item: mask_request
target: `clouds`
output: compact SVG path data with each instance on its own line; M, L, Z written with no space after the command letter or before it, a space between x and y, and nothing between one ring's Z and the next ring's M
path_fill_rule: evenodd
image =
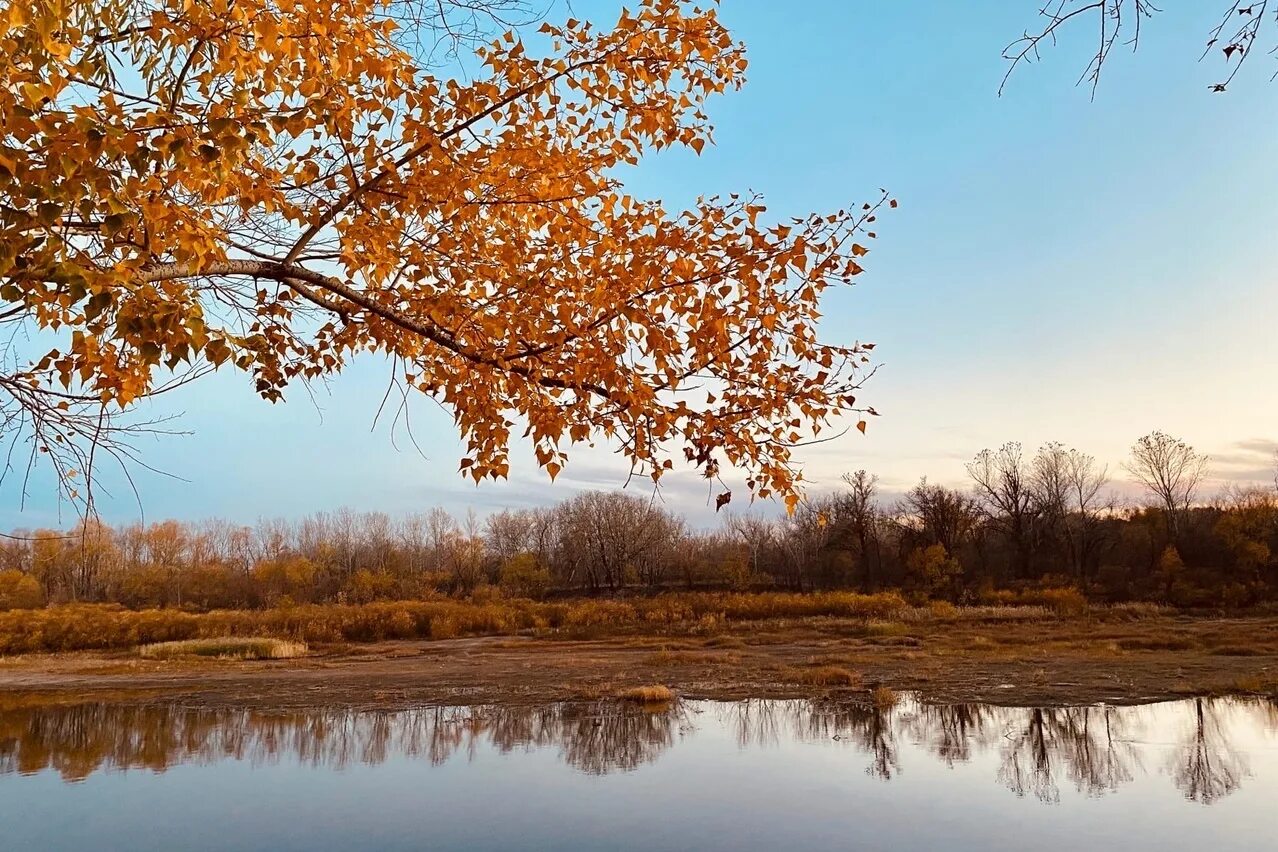
M1212 479L1227 484L1252 483L1270 484L1275 481L1278 458L1278 439L1253 438L1233 443L1223 452L1211 456L1210 474Z

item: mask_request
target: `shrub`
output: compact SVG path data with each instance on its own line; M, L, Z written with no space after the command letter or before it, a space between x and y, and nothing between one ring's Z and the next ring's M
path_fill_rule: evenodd
M548 569L539 563L532 553L521 553L505 561L501 568L500 585L503 591L513 596L539 599L543 597L550 586L552 577Z
M0 571L0 611L15 609L32 609L42 607L45 603L43 590L39 582L30 575L17 570Z
M957 617L959 610L955 605L947 601L937 600L931 601L928 605L929 614L933 620L952 620Z
M1061 615L1079 615L1085 613L1089 606L1085 596L1076 588L1069 587L1067 588L1059 588L1045 589L1038 593L1038 600L1033 602L1046 607Z

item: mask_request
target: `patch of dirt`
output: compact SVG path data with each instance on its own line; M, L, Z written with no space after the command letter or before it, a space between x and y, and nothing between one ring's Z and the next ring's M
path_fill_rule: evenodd
M830 620L735 625L713 636L663 635L583 639L490 637L435 641L401 641L315 648L307 658L275 661L143 660L127 652L32 655L0 659L0 707L43 701L132 700L178 701L195 705L286 708L332 706L389 709L430 704L537 703L612 695L629 687L662 683L686 698L805 697L832 694L867 696L877 686L918 692L924 700L1018 705L1143 702L1202 694L1238 692L1278 693L1278 618L1197 619L1162 617L1136 621L1106 621L1081 618L1012 623L936 622L909 625L906 637L865 637L862 623ZM855 687L794 682L794 670L833 664L861 675Z

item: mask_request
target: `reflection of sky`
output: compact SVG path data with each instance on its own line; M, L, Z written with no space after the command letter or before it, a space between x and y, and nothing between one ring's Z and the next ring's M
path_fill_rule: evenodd
M284 753L275 761L221 759L154 772L94 773L79 783L63 784L55 772L0 776L9 849L129 848L324 849L847 849L1071 850L1090 848L1242 850L1272 848L1272 804L1278 779L1278 737L1273 712L1254 704L1210 704L1224 738L1211 743L1218 761L1225 744L1246 770L1241 785L1209 806L1184 800L1173 777L1195 730L1194 702L1113 709L1111 724L1124 734L1115 747L1128 750L1129 779L1108 795L1079 794L1062 753L1053 754L1058 797L1047 805L1033 795L1015 796L1003 782L1007 751L1030 711L1012 708L984 708L990 720L966 759L948 763L935 756L935 728L921 708L907 702L891 713L896 766L888 782L869 771L873 750L857 733L866 717L843 727L838 739L811 725L803 702L774 703L769 735L741 736L742 705L697 702L686 705L680 723L671 726L669 743L631 770L594 774L566 765L568 751L552 740L543 748L498 750L486 736L467 738L440 764L390 748L383 760L317 767L289 756L289 735L278 738ZM563 738L592 736L588 726L567 728ZM397 723L393 716L361 721L364 728ZM1103 708L1091 708L1090 720L1100 719Z
M860 286L831 295L825 312L828 338L874 340L885 367L862 397L883 412L869 432L806 450L809 477L829 485L841 471L865 467L883 475L886 489L900 491L924 473L941 482L962 481L962 463L983 447L1018 439L1028 447L1059 439L1116 466L1135 437L1160 427L1217 456L1216 474L1233 480L1263 477L1278 415L1272 375L1278 356L1274 185L1278 176L1270 58L1259 52L1225 97L1207 94L1220 69L1211 58L1195 63L1218 4L1183 4L1148 21L1137 58L1116 50L1095 102L1073 85L1093 33L1083 25L1041 65L1021 69L1003 98L996 98L1005 42L1031 25L1034 5L1001 2L872 4L812 0L799 15L779 14L772 4L735 1L721 9L724 20L751 48L747 88L710 104L717 144L699 158L677 150L654 156L626 177L633 191L686 205L698 194L753 189L764 192L778 217L859 202L886 186L902 206L884 218ZM149 518L294 516L344 505L403 513L441 503L455 509L552 501L582 487L614 487L625 479L624 465L602 449L576 448L564 476L549 488L521 449L511 482L474 488L454 474L461 451L448 415L424 400L413 407L416 435L428 458L394 450L386 428L369 430L388 370L367 358L310 401L300 387L274 408L253 398L245 377L226 374L164 402L164 410L184 410L192 437L146 445L149 460L187 481L138 475ZM37 485L29 512L18 516L16 489L6 483L0 515L7 527L56 521L47 491ZM687 475L670 480L666 499L700 521L711 518L700 482ZM130 520L138 511L125 497L102 504L109 520ZM573 3L574 14L604 19L612 0Z

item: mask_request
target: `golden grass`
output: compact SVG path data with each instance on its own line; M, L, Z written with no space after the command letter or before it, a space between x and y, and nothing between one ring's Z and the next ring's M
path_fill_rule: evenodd
M789 668L783 671L783 675L786 680L795 683L819 686L855 686L861 682L860 674L843 667L834 665L822 665L808 668Z
M240 636L277 638L311 643L372 642L396 639L446 639L477 636L551 635L571 638L613 636L705 636L703 647L740 648L740 638L717 633L730 625L769 622L779 628L826 623L838 634L857 633L876 645L897 637L902 641L921 624L952 625L1059 621L1078 609L1071 590L1048 590L1034 593L999 594L998 603L959 607L937 602L911 608L897 592L868 595L849 592L787 593L684 592L621 600L587 599L547 602L487 595L470 599L438 598L353 605L307 604L256 610L220 610L198 613L169 609L130 610L115 604L76 604L0 612L0 655L121 648L160 642ZM1145 605L1087 609L1087 617L1130 622L1168 614L1166 609Z
M871 637L897 637L907 635L910 631L910 627L902 622L871 620L864 625L864 635Z
M886 686L881 685L872 690L871 695L871 700L874 706L881 710L886 710L896 706L900 699L897 692Z
M184 640L147 644L140 647L139 652L144 659L171 659L194 656L227 659L292 659L306 655L307 647L306 643L261 637L226 637L222 638Z
M675 694L670 688L664 685L649 685L633 687L622 690L615 695L618 699L635 703L651 705L668 703L674 700Z
M360 605L300 605L260 610L220 610L196 614L170 609L133 611L114 604L68 604L41 609L0 612L0 654L119 648L157 642L226 636L262 636L311 642L380 641L391 639L445 639L464 636L511 635L527 631L610 632L672 628L699 633L717 631L724 623L783 618L883 618L906 608L906 602L896 593L866 595L844 592L804 594L782 593L704 593L667 593L631 601L589 599L547 603L518 598L471 600L438 599L372 603Z

